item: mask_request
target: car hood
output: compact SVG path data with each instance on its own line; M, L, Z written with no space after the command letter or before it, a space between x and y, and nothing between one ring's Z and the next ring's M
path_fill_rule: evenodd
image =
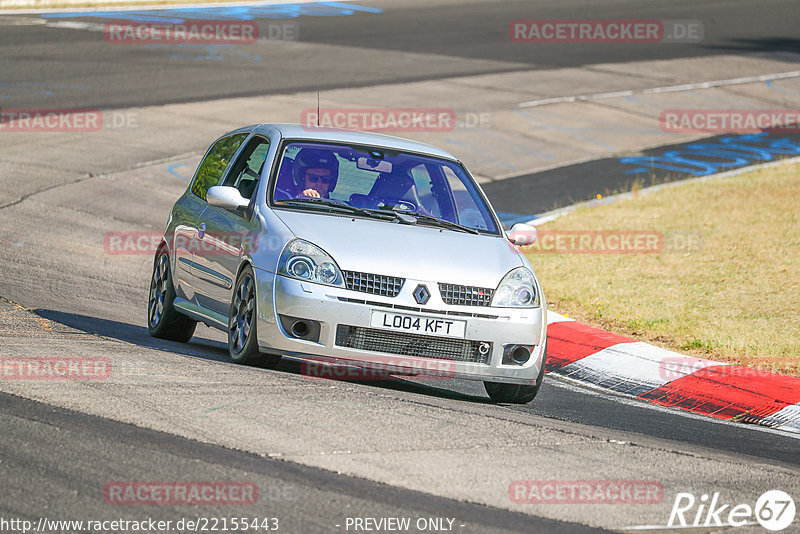
M335 259L341 269L395 276L424 281L443 282L494 288L508 271L523 264L519 252L505 239L498 236L476 235L434 227L395 223L387 221L286 210L275 211L294 235L318 245Z

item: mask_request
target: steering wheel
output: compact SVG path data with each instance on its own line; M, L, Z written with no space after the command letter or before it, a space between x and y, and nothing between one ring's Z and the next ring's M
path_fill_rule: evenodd
M412 201L401 199L392 199L384 198L380 200L379 204L382 203L386 205L391 205L396 207L398 211L418 211L418 206Z

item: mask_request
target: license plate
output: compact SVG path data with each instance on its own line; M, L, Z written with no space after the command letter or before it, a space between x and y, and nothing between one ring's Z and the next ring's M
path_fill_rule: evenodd
M371 311L371 327L424 335L459 338L464 338L466 330L466 321L419 316L377 311Z

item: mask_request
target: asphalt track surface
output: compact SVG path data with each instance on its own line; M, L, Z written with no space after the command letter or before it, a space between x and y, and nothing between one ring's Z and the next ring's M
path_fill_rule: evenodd
M3 25L0 34L0 70L3 74L3 107L41 106L44 92L51 107L81 107L114 108L222 98L371 85L530 69L547 69L621 62L705 56L741 51L796 51L800 46L796 31L796 3L776 0L755 3L747 0L718 2L621 0L612 2L590 2L575 0L556 2L501 1L477 2L430 2L423 0L355 2L382 12L358 12L344 16L300 16L296 18L255 18L266 35L270 24L296 23L301 43L324 46L289 53L279 40L251 45L184 46L187 61L175 62L171 46L130 44L107 46L95 32L28 25ZM601 19L636 19L701 20L705 31L701 43L639 43L632 47L613 43L538 44L534 46L509 42L508 22L517 19L568 19L582 16ZM49 21L82 21L100 24L110 21L109 17L61 16ZM7 19L19 22L36 16L23 15ZM191 11L185 19L208 17Z
M280 531L299 532L336 531L349 516L376 517L454 518L459 532L547 532L562 533L603 531L582 525L528 516L414 492L355 478L201 443L167 434L62 409L0 393L0 416L3 420L2 461L1 471L5 480L24 480L28 489L39 488L20 500L16 483L4 485L0 493L0 517L27 518L35 523L45 510L50 519L140 520L145 516L176 522L183 518L224 517L277 518ZM233 514L223 505L212 507L175 506L166 511L155 506L145 506L133 511L103 505L103 489L111 472L119 480L149 479L156 471L165 480L183 480L189 472L195 481L226 479L256 483L259 488L258 506L238 506ZM52 446L53 428L60 429L60 446Z
M529 2L445 3L393 1L360 4L381 8L383 13L357 13L346 17L298 17L302 42L330 45L329 53L285 55L279 43L266 43L257 53L235 57L235 46L223 49L229 61L171 62L168 51L146 46L98 46L97 35L87 31L31 25L3 25L0 37L3 107L41 106L42 92L48 92L48 107L124 107L396 82L460 75L675 57L711 56L737 50L796 51L796 5L790 2L727 1L702 4L695 2L561 2L556 5ZM108 479L231 478L257 480L262 488L291 488L292 499L275 498L261 514L282 515L290 532L332 530L344 510L356 510L360 516L446 516L459 518L468 532L517 531L577 532L587 527L455 501L286 462L281 462L2 394L0 404L3 431L0 468L4 480L16 481L0 488L0 513L5 516L37 518L44 508L63 519L74 515L104 517L110 513L96 492ZM455 409L462 407L576 425L604 435L619 431L651 446L668 448L690 456L710 450L745 464L755 461L795 469L800 462L800 447L796 438L654 408L587 391L549 378L533 405L501 408L488 403L480 384L458 381L429 384L397 379L368 386ZM703 43L656 46L575 45L567 47L525 47L508 42L507 21L519 18L571 18L589 6L593 18L701 19L706 23ZM618 157L489 184L485 188L501 212L532 213L592 197L598 182L586 183L586 176L598 177L609 192L629 185L615 170ZM150 339L144 328L124 321L112 307L76 313L55 296L47 300L40 292L19 304L32 307L38 316L79 331L157 350L194 355L201 361L224 361L224 347L212 336L185 346ZM519 186L543 188L556 181L561 186L531 204L518 204ZM222 515L222 510L177 510L163 507L146 512L166 519L192 515ZM297 362L283 361L279 373L298 374ZM427 54L429 61L401 60L403 54ZM687 176L673 173L661 177L661 181ZM76 17L68 20L97 22L91 17Z

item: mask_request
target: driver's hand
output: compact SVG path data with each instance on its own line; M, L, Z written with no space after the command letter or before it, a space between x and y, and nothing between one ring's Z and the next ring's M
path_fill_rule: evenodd
M302 193L303 196L315 198L320 198L320 196L319 192L312 188L311 188L304 190Z

